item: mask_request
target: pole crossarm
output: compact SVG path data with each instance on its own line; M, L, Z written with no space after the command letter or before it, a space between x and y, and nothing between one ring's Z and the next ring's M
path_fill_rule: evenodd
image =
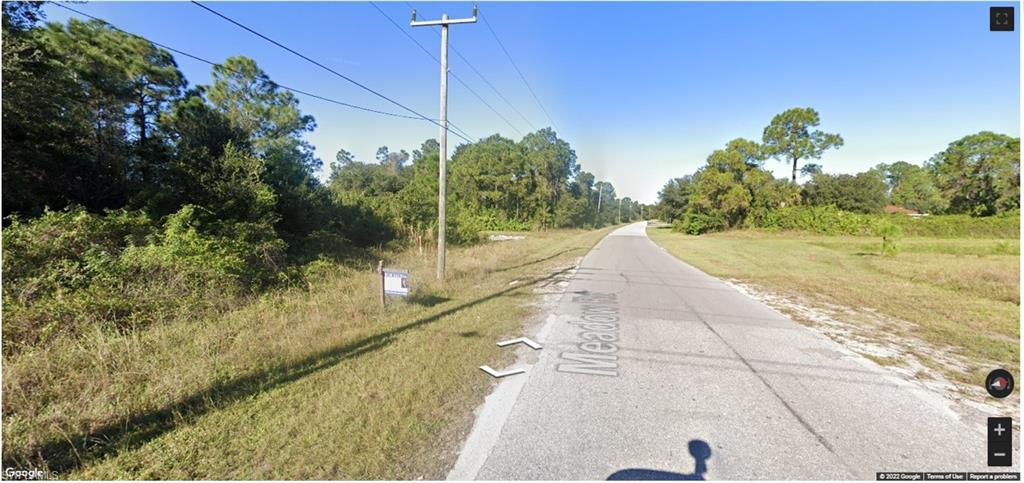
M427 21L417 21L417 14L415 9L412 10L412 17L409 25L413 27L430 26L443 26L455 24L477 23L477 6L474 5L472 18L449 19L446 14L442 19Z
M414 21L410 22L410 26L414 27L446 25L476 23L478 18L474 16L475 17L467 18L442 20L424 21Z

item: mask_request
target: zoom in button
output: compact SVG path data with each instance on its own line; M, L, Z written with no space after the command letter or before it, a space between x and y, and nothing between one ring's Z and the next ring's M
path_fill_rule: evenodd
M1012 418L1006 417L989 417L988 422L988 466L994 466L1005 467L1012 466Z

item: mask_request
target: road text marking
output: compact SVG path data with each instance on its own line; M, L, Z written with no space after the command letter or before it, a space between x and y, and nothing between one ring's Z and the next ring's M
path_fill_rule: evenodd
M584 331L579 333L581 341L577 346L581 352L564 352L559 356L567 362L557 365L557 371L564 372L618 377L617 353L618 347L614 342L618 342L619 310L615 294L590 292L573 298L573 302L582 304L582 313L579 319L568 323L578 325Z

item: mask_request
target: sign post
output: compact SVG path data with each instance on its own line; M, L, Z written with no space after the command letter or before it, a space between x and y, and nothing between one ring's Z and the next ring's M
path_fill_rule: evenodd
M383 266L383 260L379 260L378 267L378 271L380 278L380 287L379 296L381 305L384 306L385 304L385 282Z

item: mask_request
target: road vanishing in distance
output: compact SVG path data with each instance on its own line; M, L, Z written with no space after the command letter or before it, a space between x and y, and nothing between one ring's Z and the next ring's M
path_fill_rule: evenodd
M647 238L643 221L620 228L605 238L584 258L554 310L535 338L544 346L533 364L521 361L511 368L525 367L528 373L506 377L487 399L448 479L516 480L695 479L875 479L876 472L1019 471L1015 458L1013 468L987 468L985 421L962 421L943 397L896 376L820 334L798 324L722 282L676 259Z

